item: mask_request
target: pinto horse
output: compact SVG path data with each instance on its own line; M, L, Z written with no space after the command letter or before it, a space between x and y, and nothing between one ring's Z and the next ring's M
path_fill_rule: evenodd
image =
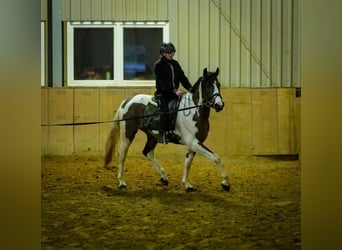
M230 187L228 177L220 160L219 156L209 149L203 143L208 136L209 128L209 122L210 108L214 108L216 112L222 111L224 104L220 92L220 84L217 77L219 73L219 68L214 72L209 72L206 67L203 71L203 76L198 79L191 91L182 95L178 108L174 132L178 139L177 143L187 146L187 152L185 158L185 163L182 180L186 191L190 192L196 190L191 184L188 179L190 168L193 160L196 153L199 153L216 163L222 178L221 185L224 191L229 191ZM147 135L147 141L143 150L143 154L151 161L152 165L160 175L160 182L164 185L168 185L168 177L165 170L155 158L154 153L155 148L158 143L158 136L156 130L152 130L141 125L145 108L152 102L153 96L144 94L138 94L122 102L115 115L112 128L110 130L106 143L104 165L107 166L111 162L114 150L118 140L120 138L118 146L118 174L119 188L126 188L126 183L124 177L124 165L129 147L139 129Z

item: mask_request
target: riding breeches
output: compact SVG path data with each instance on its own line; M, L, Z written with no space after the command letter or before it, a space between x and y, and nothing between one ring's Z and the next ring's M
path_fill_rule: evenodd
M171 121L169 121L169 117L171 117L168 112L169 112L169 107L168 105L171 100L175 98L173 98L168 96L162 95L159 96L160 104L160 113L161 111L160 120L160 131L167 131L172 129L171 126Z

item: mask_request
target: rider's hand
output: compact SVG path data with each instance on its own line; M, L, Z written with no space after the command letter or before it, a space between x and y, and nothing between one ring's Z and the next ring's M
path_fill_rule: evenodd
M184 92L180 90L176 90L175 94L178 96L182 96L184 93Z

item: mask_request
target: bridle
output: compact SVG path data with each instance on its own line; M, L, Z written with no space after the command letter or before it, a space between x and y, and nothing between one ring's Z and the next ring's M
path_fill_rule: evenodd
M224 103L223 100L222 102L223 104L222 106L220 106L217 104L215 104L215 101L217 97L220 97L221 99L222 100L222 97L220 93L219 92L217 93L212 94L211 96L207 98L203 98L202 90L202 86L203 78L202 78L199 85L199 102L198 102L200 106L204 106L210 108L208 107L212 107L217 111L219 111L223 109L224 105Z
M214 94L203 103L204 106L209 107L214 107L216 98L219 97L222 99L222 97L220 93L216 93ZM223 105L224 107L224 103L223 101Z

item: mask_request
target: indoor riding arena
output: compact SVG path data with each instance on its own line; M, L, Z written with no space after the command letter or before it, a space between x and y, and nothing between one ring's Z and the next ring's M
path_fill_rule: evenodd
M41 0L42 53L41 118L41 249L277 249L301 249L301 148L300 144L301 96L299 39L299 2L291 0L276 1L194 0L99 0ZM155 88L153 65L159 58L159 46L164 41L174 43L177 51L175 55L192 85L201 77L204 67L213 72L219 67L220 94L225 104L220 113L211 108L209 133L204 145L219 156L229 180L230 190L226 191L221 188L222 177L216 163L200 154L195 155L188 178L195 190L187 192L182 182L187 146L170 143L157 145L154 156L167 172L168 185L160 181L160 176L149 160L142 154L147 136L140 130L129 148L125 164L124 173L127 188L118 188L118 151L113 152L113 161L105 167L104 160L107 137L112 126L115 113L124 99L139 94L154 94Z

